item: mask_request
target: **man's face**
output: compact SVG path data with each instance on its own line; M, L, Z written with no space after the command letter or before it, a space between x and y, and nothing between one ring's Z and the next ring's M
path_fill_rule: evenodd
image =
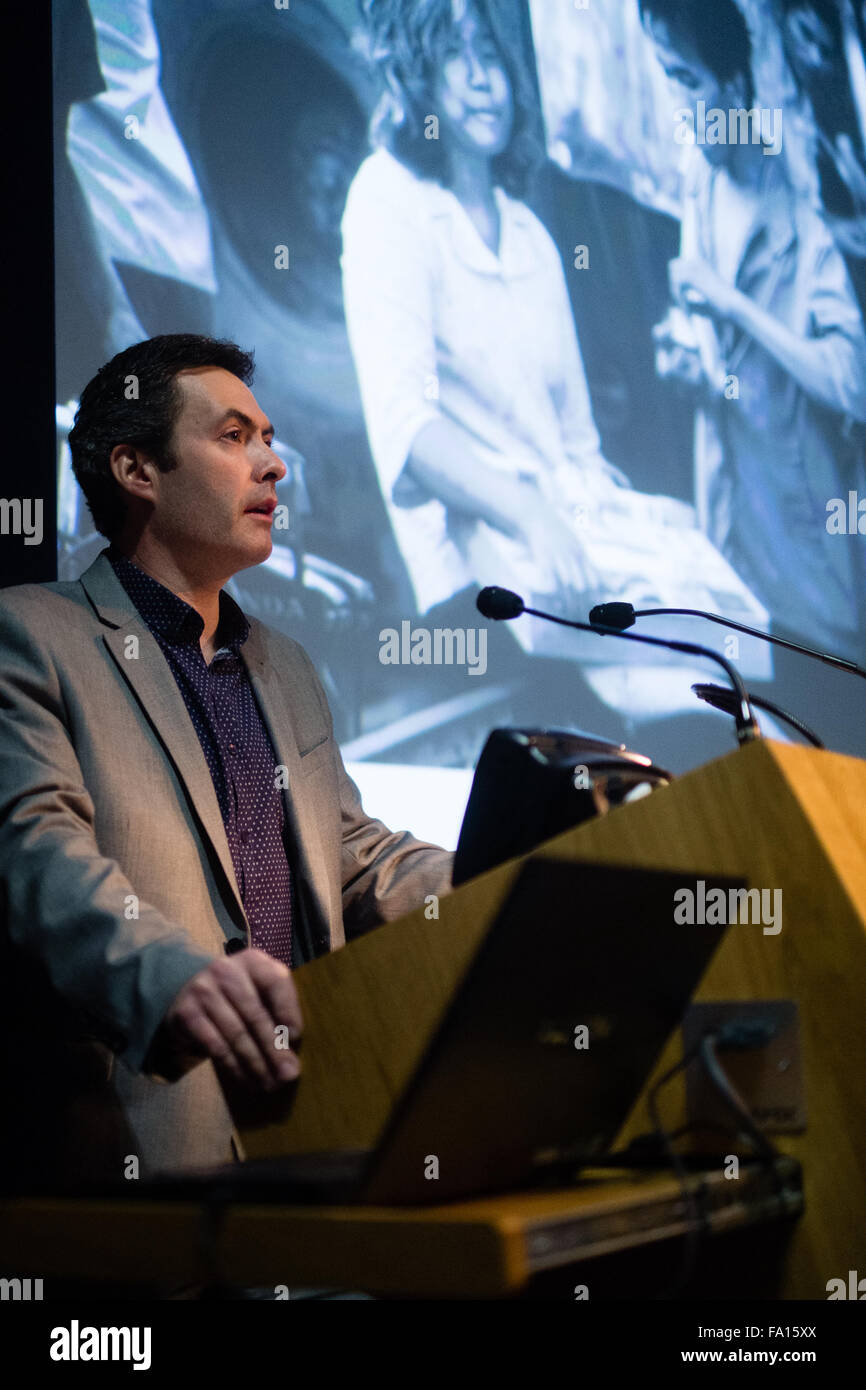
M275 486L286 474L286 466L270 447L275 432L248 387L232 374L221 368L200 368L179 373L176 381L184 400L170 445L178 467L165 473L154 470L153 512L148 525L150 536L188 569L190 558L203 575L221 579L266 560L272 551L272 512L256 513L249 509L275 503Z
M729 84L722 85L717 77L680 36L679 42L664 22L653 18L646 25L654 46L656 55L670 81L680 89L689 107L696 113L698 101L703 101L707 110L737 108L743 104L742 95ZM710 163L721 165L728 163L731 147L723 143L701 146L701 151Z
M443 63L434 91L435 110L439 112L443 124L458 145L473 153L494 156L506 149L511 135L513 112L511 87L496 40L473 6L461 0L454 0L455 22L453 41Z
M810 4L805 3L791 9L784 22L784 37L787 54L797 77L803 86L808 86L813 79L827 79L839 68L843 55L837 51L833 35L828 26Z

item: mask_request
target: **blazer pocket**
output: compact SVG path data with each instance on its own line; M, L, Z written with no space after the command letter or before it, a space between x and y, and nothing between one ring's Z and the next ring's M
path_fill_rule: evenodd
M333 765L333 755L330 738L326 734L324 739L308 751L300 756L298 769L302 777L310 775L328 764Z

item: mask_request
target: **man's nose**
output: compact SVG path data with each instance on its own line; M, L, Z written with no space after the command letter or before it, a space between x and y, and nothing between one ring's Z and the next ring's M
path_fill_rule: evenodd
M288 469L286 463L271 449L263 445L262 455L257 472L263 481L273 479L278 482L287 476Z

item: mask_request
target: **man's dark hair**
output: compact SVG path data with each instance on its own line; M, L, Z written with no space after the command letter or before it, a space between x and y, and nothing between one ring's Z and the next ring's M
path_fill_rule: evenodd
M826 25L835 44L841 48L844 38L841 10L836 0L776 0L782 19L788 19L793 13L804 12L811 12Z
M639 0L640 17L644 23L656 21L666 26L674 47L678 49L684 44L706 69L713 73L721 84L741 76L745 78L747 106L751 107L754 97L752 69L752 44L747 24L743 14L734 0L653 0Z
M452 0L360 0L367 27L370 57L384 80L386 92L372 119L371 144L384 144L407 167L422 179L432 179L447 188L450 174L440 140L425 138L425 119L432 111L433 86L455 35ZM514 116L509 146L491 162L495 180L514 198L525 198L533 175L544 158L536 89L519 48L519 37L507 32L500 6L495 0L471 0L478 14L488 25L499 50L511 88Z
M209 367L222 368L249 385L254 375L254 356L231 342L193 334L173 334L154 337L125 349L104 365L84 388L69 439L73 472L84 494L97 531L112 541L119 535L125 520L127 501L125 493L111 471L109 459L114 446L126 443L153 456L160 470L166 473L178 465L171 449L173 431L182 407L182 394L175 377L186 369Z

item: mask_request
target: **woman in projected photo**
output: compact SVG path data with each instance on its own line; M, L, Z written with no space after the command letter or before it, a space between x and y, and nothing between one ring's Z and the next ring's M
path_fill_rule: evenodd
M372 54L385 80L386 94L373 120L372 143L378 148L362 164L350 190L343 222L343 278L346 316L373 457L388 510L422 613L477 583L481 574L503 575L506 561L496 563L497 538L510 537L528 558L534 590L571 606L597 587L566 504L577 510L601 477L609 485L627 481L602 457L560 257L549 235L523 200L529 178L542 153L534 128L534 95L527 74L500 30L504 6L469 0L363 0Z
M702 385L696 432L696 485L699 513L711 537L769 611L776 630L855 658L862 652L861 604L866 576L862 543L828 531L828 502L866 489L862 424L866 421L866 336L845 265L822 219L793 189L786 176L783 154L766 153L762 143L728 142L696 144L686 181L680 257L669 265L675 310L656 331L660 368ZM641 15L667 75L686 91L689 107L728 111L754 107L750 36L741 12L731 0L640 0Z

